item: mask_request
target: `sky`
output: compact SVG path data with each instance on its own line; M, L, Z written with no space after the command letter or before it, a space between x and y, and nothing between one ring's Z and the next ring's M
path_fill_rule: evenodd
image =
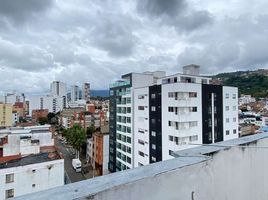
M181 72L184 65L197 64L201 66L201 72L206 75L239 70L250 70L260 68L267 68L268 60L268 0L201 0L74 0L23 0L0 0L0 93L15 91L30 93L48 92L50 82L57 80L66 82L69 86L75 84L80 85L84 82L90 82L93 89L108 89L110 83L118 79L124 73L164 70L169 74Z

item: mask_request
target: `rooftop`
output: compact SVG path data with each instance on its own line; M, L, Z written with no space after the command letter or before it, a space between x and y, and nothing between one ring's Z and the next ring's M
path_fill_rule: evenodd
M268 159L264 151L264 147L268 145L268 133L262 133L217 144L197 147L179 152L173 154L178 157L173 159L148 165L87 180L70 184L45 191L15 198L21 200L47 199L52 198L56 200L67 199L87 199L118 200L116 199L141 200L152 199L156 200L189 199L241 199L245 200L258 199L266 199L261 197L268 194L265 182L268 178L268 174L267 170L268 164ZM254 182L254 184L248 184L249 181Z
M59 159L61 159L61 158L57 152L53 152L47 153L49 152L45 152L43 153L32 155L26 156L24 157L16 158L12 160L5 162L0 163L0 169L10 168L15 167L23 166L27 165L34 164L51 161Z

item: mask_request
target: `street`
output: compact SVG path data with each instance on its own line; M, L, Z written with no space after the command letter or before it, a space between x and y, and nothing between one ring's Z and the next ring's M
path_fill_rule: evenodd
M72 182L70 183L81 181L92 177L92 171L88 171L90 172L84 175L81 172L77 172L73 169L72 164L72 159L76 158L75 157L74 151L72 147L69 147L69 145L66 145L61 142L56 138L55 139L55 145L58 147L60 154L61 152L64 158L64 164L65 172L67 176L67 182ZM83 163L82 161L82 165L83 167Z

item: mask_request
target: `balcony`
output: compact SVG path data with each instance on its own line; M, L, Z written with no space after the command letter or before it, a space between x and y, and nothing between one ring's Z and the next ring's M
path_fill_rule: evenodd
M255 199L260 200L266 200L268 195L267 185L268 187L268 159L267 155L268 139L268 132L254 135L209 145L202 146L173 153L176 158L169 160L112 174L59 187L15 198L18 200L44 200L51 199L55 200L68 199L116 200L120 199L137 200L146 200L150 199L159 200L187 199L192 200L224 200L226 199L249 200Z

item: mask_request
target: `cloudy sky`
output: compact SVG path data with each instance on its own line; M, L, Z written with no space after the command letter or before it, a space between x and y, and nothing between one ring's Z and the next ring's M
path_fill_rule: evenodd
M89 81L94 89L107 89L109 83L117 79L120 75L131 71L140 72L151 70L164 70L170 73L181 72L181 66L193 63L201 65L203 74L213 74L226 71L266 68L268 63L268 0L201 0L74 0L0 0L0 92L6 92L16 90L20 92L36 93L48 91L50 82L54 80L64 81L70 85Z

